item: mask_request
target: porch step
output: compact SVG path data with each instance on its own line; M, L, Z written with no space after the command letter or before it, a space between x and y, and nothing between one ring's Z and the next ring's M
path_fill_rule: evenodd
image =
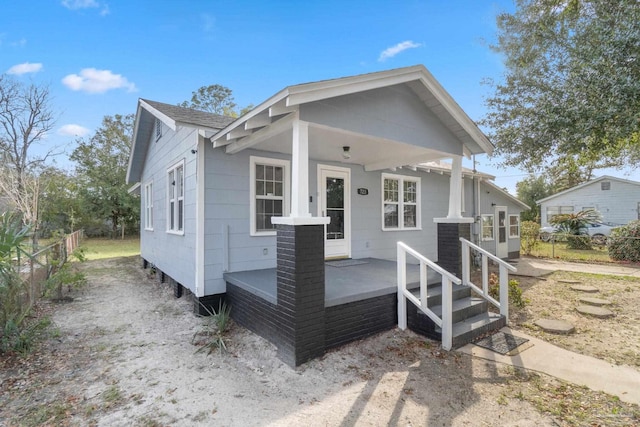
M488 311L489 303L482 298L472 297L466 297L452 301L452 320L454 323L462 322L466 319L470 318ZM438 317L442 316L442 305L436 305L438 306L429 307Z
M429 308L443 304L442 303L442 285L439 283L435 283L427 285L427 305ZM453 301L464 298L471 297L471 288L465 286L453 284L452 287L452 297ZM418 288L408 287L414 296L419 299L420 293L419 284L415 284Z
M455 349L475 340L477 338L490 332L499 330L506 325L506 318L498 313L484 312L458 323L454 323L453 332L452 347Z
M458 285L452 285L452 307L453 335L452 344L453 348L458 348L489 332L497 330L506 325L506 319L500 314L489 312L489 303L482 298L473 295L469 287ZM427 307L441 318L442 310L442 286L438 284L429 284L427 290ZM426 323L432 326L418 327L415 331L437 339L441 339L441 329L434 324L421 310L417 309L418 317L424 319L418 323ZM412 294L419 299L419 289L411 289Z

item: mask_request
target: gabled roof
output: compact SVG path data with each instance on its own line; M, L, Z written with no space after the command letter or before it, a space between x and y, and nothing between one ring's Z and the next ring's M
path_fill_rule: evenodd
M285 88L262 103L215 134L211 139L215 147L233 144L238 145L227 152L235 152L244 148L242 141L251 140L253 144L258 140L259 132L265 127L276 121L284 115L297 111L300 105L340 96L401 84L405 84L411 88L421 100L458 139L463 143L465 154L493 153L493 145L477 126L422 64L409 67L290 86Z
M525 210L531 209L531 207L517 198L512 195L507 191L502 188L498 187L494 182L487 180L482 180L481 182L486 185L501 193L505 197L512 201L515 204L519 206Z
M602 176L578 185L555 194L539 200L535 203L539 205L539 204L553 199L560 196L577 190L593 184L597 183L601 181L616 181L622 183L630 184L640 186L640 182L619 178L607 175Z
M156 117L161 119L168 126L175 130L176 125L189 126L206 129L212 129L219 130L233 122L235 118L202 111L194 109L181 107L173 105L145 99L140 99L139 102L147 110Z
M134 125L133 138L126 179L127 183L134 183L139 181L142 173L144 161L155 124L157 118L174 131L179 127L188 127L198 129L203 135L207 137L216 132L235 120L234 118L173 105L144 99L139 99Z

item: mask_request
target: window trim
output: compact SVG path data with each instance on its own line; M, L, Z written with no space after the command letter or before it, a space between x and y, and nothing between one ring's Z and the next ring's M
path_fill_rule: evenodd
M564 205L555 205L553 206L546 206L545 213L547 222L551 221L553 217L557 215L570 214L574 212L575 211L575 207L574 206ZM558 213L551 213L550 215L550 209L557 209ZM563 212L563 208L568 211L570 208L570 212Z
M144 184L144 190L143 194L144 200L144 230L149 231L154 231L153 224L154 219L153 210L153 180L152 180Z
M255 171L256 165L261 165L283 167L284 186L283 191L283 216L289 215L290 210L290 187L291 183L290 170L290 161L283 159L273 158L254 156L250 156L250 169L249 173L250 183L250 189L249 193L250 197L250 236L276 236L276 230L260 231L256 229L256 181Z
M495 215L493 214L482 214L481 217L480 228L480 232L481 240L484 241L494 241L495 239ZM492 221L491 229L492 229L490 236L491 237L485 237L484 232L484 218L486 217L491 217Z
M185 160L183 159L168 168L166 172L167 182L167 190L166 209L167 213L166 224L166 232L170 234L184 235L185 209L185 200L184 202L186 176L185 165ZM169 180L169 175L172 171L175 177L176 171L182 167L182 196L178 196L174 199L171 198L171 187L173 184ZM182 201L182 229L175 228L171 228L171 218L172 208L171 201L175 200L173 207L176 228L180 217L180 201Z
M508 234L509 232L508 237L511 238L519 238L520 236L520 215L518 214L511 214L509 215L508 216L508 229L509 227ZM516 218L516 223L515 225L517 228L517 233L512 235L511 231L511 227L515 226L511 223L511 221L512 217Z
M421 215L421 177L383 173L382 172L381 177L380 202L381 200L381 223L382 231L418 231L422 230ZM384 200L384 185L385 179L393 179L398 181L398 200L397 204L398 208L398 227L392 228L385 226L385 219L384 215L385 211L385 204L389 204ZM415 204L416 208L416 227L406 227L404 224L404 181L416 182L416 200ZM407 205L414 205L412 202Z

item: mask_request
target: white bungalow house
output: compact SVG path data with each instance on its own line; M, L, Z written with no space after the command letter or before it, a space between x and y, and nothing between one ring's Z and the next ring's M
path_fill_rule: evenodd
M172 282L178 297L185 288L201 303L216 305L221 298L231 304L233 319L276 343L281 358L294 366L323 353L328 348L401 324L447 341L445 349L457 344L451 326L450 310L438 316L438 298L427 308L426 288L442 281L453 285L453 298L467 298L465 289L458 291L466 242L470 240L500 258L519 255L519 213L527 207L494 185L488 175L462 169L462 157L493 152L492 144L424 66L417 66L286 87L241 117L235 119L139 99L127 179L141 192L141 255L144 266L154 265L160 280ZM405 269L411 280L424 284L424 307L401 310L406 298L398 298L400 240L411 249L419 258ZM506 320L469 301L474 334L503 325ZM451 300L450 288L442 291L442 305Z
M541 206L541 223L544 227L549 225L549 221L553 215L573 213L591 209L598 211L602 216L602 222L618 225L626 224L631 221L640 219L640 182L623 179L606 175L586 182L553 195L537 201L537 204Z

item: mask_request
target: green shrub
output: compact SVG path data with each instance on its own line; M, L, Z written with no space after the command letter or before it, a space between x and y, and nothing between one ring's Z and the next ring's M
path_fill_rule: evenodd
M567 241L567 248L571 249L584 250L589 250L593 249L592 244L592 240L590 236L583 234L578 235L566 235Z
M24 321L30 310L29 302L26 297L27 289L13 264L13 258L17 255L17 251L20 246L28 237L29 228L22 226L17 216L4 212L0 217L0 353L13 348L17 341L21 340Z
M522 291L518 281L514 279L508 281L508 285L509 291L508 291L510 303L520 308L524 308L528 302L526 298L523 298ZM500 291L499 278L495 273L491 273L489 277L489 295L493 298L498 301L500 300Z
M623 261L640 262L640 219L629 223L628 225L616 228L612 232L607 241L607 247L610 258L619 261Z
M571 249L588 250L592 249L592 243L587 231L589 223L595 223L600 222L602 217L599 212L591 209L587 209L576 213L555 215L548 221L553 225L558 226L563 232L567 238L567 248Z
M63 290L66 285L69 292L73 289L82 288L87 282L85 274L78 270L77 265L58 258L51 262L54 268L53 273L46 281L46 286L47 294L50 294L55 291L55 299L59 301L63 301ZM83 263L86 260L83 248L77 248L70 256Z
M537 222L531 221L523 221L521 224L520 229L521 249L525 255L530 255L533 250L535 249L539 242L539 232L540 226Z

